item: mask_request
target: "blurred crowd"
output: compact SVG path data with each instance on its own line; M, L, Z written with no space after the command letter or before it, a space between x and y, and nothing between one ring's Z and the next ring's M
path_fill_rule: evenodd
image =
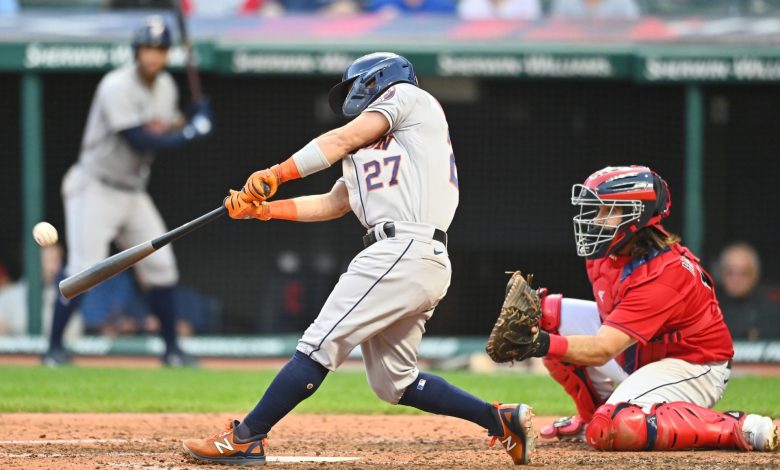
M495 19L534 20L544 18L585 19L613 19L632 20L644 15L677 15L704 14L725 16L742 15L762 15L780 9L780 0L218 0L180 0L187 13L208 16L258 15L271 17L286 14L319 13L333 15L355 14L363 12L393 15L404 14L417 14L456 15L461 18L478 20ZM85 8L170 8L171 0L0 0L0 14L14 13L24 8L57 7L71 6Z

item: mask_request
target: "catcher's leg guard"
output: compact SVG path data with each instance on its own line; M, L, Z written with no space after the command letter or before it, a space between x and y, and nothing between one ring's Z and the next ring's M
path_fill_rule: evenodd
M645 414L639 406L623 402L616 404L609 404L599 407L586 430L586 440L589 445L598 450L680 450L696 448L710 448L752 450L741 430L745 416L742 412L722 413L690 403L678 402L654 405L650 413Z
M591 419L598 406L603 402L598 393L590 382L586 368L577 366L563 362L559 360L544 358L543 363L550 373L551 377L557 382L562 385L565 391L573 398L580 418L586 423Z
M561 320L561 307L563 298L562 294L548 294L542 298L541 304L542 310L542 315L540 319L540 327L545 331L549 333L558 334L558 330Z

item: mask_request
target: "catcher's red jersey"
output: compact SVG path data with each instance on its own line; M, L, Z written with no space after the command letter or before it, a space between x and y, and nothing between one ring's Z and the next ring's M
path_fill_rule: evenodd
M603 324L619 329L637 340L639 344L634 358L624 357L625 362L633 362L637 367L666 357L672 357L699 364L729 360L733 355L733 346L731 337L717 302L711 280L700 266L697 258L681 245L676 244L643 259L633 260L628 256L611 256L585 262Z

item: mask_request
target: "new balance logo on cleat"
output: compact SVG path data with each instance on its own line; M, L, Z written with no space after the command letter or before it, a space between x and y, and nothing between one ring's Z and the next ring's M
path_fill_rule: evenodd
M511 451L517 444L512 442L512 438L509 435L506 439L502 440L501 441L507 451Z
M227 438L223 438L224 444L220 442L214 440L214 444L216 448L220 453L220 454L224 454L223 448L231 451L235 450L231 443L229 442Z

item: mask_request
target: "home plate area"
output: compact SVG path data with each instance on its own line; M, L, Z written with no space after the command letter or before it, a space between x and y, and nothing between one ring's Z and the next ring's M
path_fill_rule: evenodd
M270 432L268 466L275 468L396 468L409 465L418 468L512 468L511 461L499 444L489 450L487 433L473 424L453 418L438 416L407 416L304 415L294 414L287 417ZM211 436L219 432L231 416L219 414L37 414L0 414L0 469L55 469L59 470L117 468L160 469L218 469L227 467L198 462L181 451L181 441L186 438ZM780 468L780 454L702 451L637 453L629 452L611 453L591 451L584 444L539 441L532 467L565 468L580 467L620 469L647 468L681 469L690 468ZM553 419L536 417L535 424L537 429Z

